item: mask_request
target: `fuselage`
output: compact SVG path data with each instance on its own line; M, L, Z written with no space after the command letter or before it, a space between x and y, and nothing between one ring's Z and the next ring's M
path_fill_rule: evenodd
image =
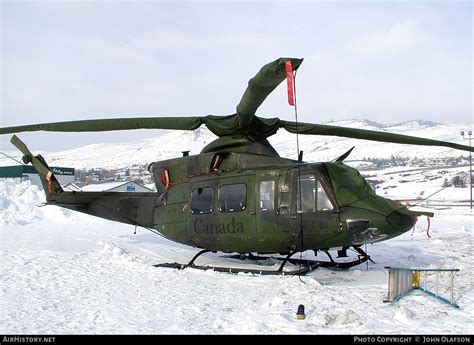
M274 151L263 145L241 146L246 152L222 151L215 147L209 152L152 163L148 168L155 178L157 193L83 192L60 192L47 194L48 203L57 205L103 218L153 229L173 241L197 247L216 251L246 253L287 253L293 251L312 250L357 246L393 238L411 229L416 221L416 214L397 202L378 196L358 171L338 161L329 163L303 163L279 157Z
M354 205L347 204L347 198L337 194L330 176L335 164L352 173L357 171L340 163L322 163L300 164L294 161L282 160L281 164L259 166L228 171L218 169L213 172L192 175L175 184L170 184L160 196L155 207L153 222L154 228L168 238L181 243L217 251L246 253L250 252L267 253L286 253L293 250L322 249L360 245L394 237L410 229L414 223L414 217L401 214L402 222L398 218L396 223L389 221L388 217L399 209L405 209L402 205L392 202L393 210L377 210L377 203L384 199L373 194L362 196L376 198L366 209L360 195L351 201ZM357 173L345 188L354 188L363 193L373 192L363 178ZM249 155L240 155L239 160L253 161ZM169 175L172 181L173 170L169 170ZM159 163L162 170L167 165ZM155 165L156 172L161 170ZM165 180L156 182L164 184Z

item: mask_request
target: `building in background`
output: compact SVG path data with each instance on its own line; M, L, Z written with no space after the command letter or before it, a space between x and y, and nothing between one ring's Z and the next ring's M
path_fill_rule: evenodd
M81 188L82 191L92 192L93 191L99 191L122 192L154 192L153 190L146 187L138 183L131 181L125 182L109 182L105 183L93 184L86 185Z
M0 167L0 180L8 179L12 179L16 181L21 182L29 180L31 183L36 185L40 188L43 188L39 177L36 171L33 166L25 165L18 165L16 166L6 166ZM75 179L75 168L59 167L50 167L53 172L62 186L66 186L72 184Z

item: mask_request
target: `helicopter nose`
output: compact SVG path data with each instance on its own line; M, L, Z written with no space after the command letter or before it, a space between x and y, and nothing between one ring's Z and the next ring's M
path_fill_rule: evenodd
M419 215L406 209L395 209L387 216L379 217L375 214L369 219L363 219L351 218L346 220L347 231L349 239L353 245L359 245L367 243L372 243L384 240L398 236L414 227Z
M359 245L367 243L371 243L383 240L389 235L385 233L375 226L368 220L364 219L347 219L346 223L348 235L350 240L353 245Z
M413 228L416 223L418 219L418 215L409 211L405 209L403 212L397 210L391 213L387 218L388 222L399 232L405 232Z

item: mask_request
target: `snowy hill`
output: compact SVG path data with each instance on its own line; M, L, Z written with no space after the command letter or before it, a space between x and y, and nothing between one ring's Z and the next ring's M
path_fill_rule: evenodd
M304 160L309 161L322 161L331 160L339 156L355 145L355 148L347 160L361 160L365 158L388 158L392 156L415 158L433 158L456 157L467 154L466 152L440 147L432 147L394 144L336 137L308 136L300 135L300 147L304 152ZM436 124L419 120L393 125L381 125L370 121L358 120L346 120L328 123L330 125L389 132L426 138L460 143L464 141L458 132L472 127L471 123ZM295 158L296 154L295 136L280 130L270 141L282 156Z
M125 143L99 143L61 152L42 153L50 165L65 166L79 168L103 168L107 169L122 168L138 164L144 164L180 156L182 151L189 150L191 154L198 154L202 148L217 137L203 127L195 131L176 131L154 138ZM392 156L427 158L458 157L466 152L445 148L380 143L370 141L333 137L300 135L300 147L304 152L304 161L324 161L336 158L355 145L354 150L348 160L361 160L365 158L388 158ZM462 123L440 124L422 120L411 121L393 125L384 125L366 120L346 120L326 123L330 125L391 132L467 144L467 141L462 139L459 132L473 127L471 123ZM296 136L281 129L275 135L270 137L270 141L282 157L296 158ZM11 160L5 157L0 157L0 165L10 165L14 164ZM17 159L21 156L13 150L8 152ZM36 153L35 148L31 147L32 151Z

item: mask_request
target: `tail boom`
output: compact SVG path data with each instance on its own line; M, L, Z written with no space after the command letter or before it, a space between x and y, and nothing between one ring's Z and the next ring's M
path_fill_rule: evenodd
M110 220L149 228L153 228L153 217L155 202L159 196L158 193L102 192L65 192L52 171L44 159L41 155L34 156L25 144L18 137L14 135L11 140L12 144L18 148L24 155L22 159L25 164L31 163L37 172L41 180L45 192L48 205L55 205Z
M47 204L50 205L55 205L76 211L106 219L147 228L153 228L153 217L155 202L158 197L158 193L105 192L65 192L50 197Z

